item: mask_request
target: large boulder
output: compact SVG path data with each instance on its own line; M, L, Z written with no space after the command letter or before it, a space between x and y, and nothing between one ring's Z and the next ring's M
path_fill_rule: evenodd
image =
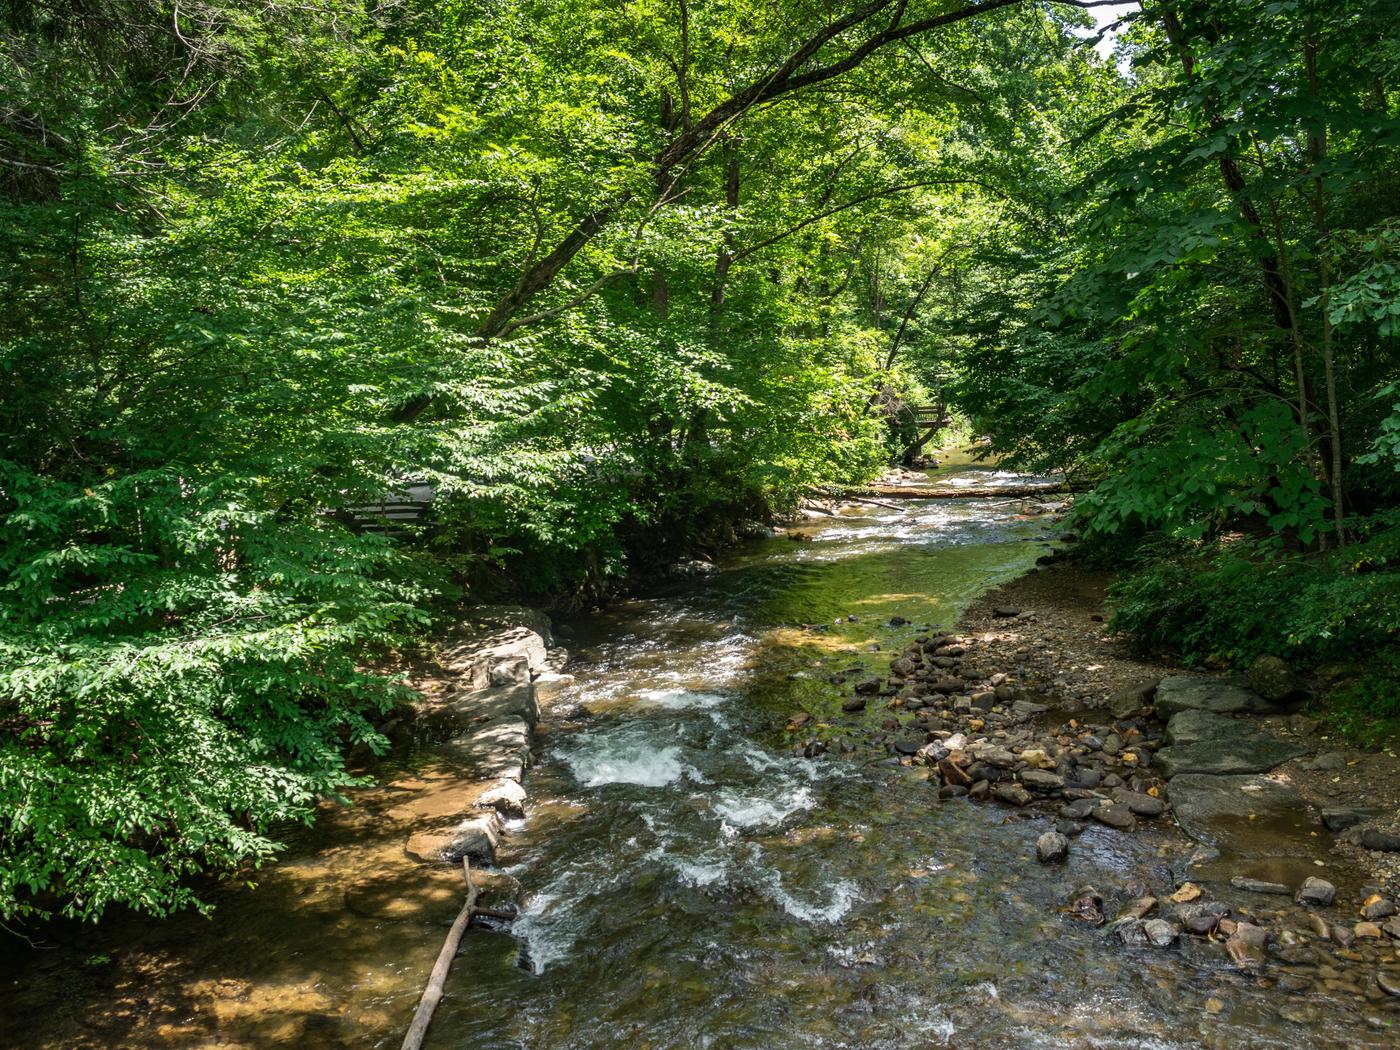
M1157 691L1158 685L1157 679L1140 683L1121 690L1109 697L1106 705L1111 714L1118 719L1128 718L1136 714L1144 707L1151 703Z
M1154 705L1159 718L1167 719L1183 710L1199 710L1219 714L1250 713L1263 713L1271 710L1271 705L1259 695L1248 688L1242 677L1223 678L1193 675L1179 675L1165 678L1158 685Z
M1271 655L1260 655L1251 665L1247 675L1250 688L1264 699L1274 703L1280 703L1303 698L1306 694L1306 687L1289 665L1279 657Z

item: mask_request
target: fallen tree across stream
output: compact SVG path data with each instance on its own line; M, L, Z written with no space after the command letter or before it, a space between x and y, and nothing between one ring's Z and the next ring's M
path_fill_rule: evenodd
M841 500L865 499L872 500L906 499L1027 498L1039 496L1068 494L1086 489L1066 483L1033 483L1011 485L976 487L928 487L875 485L852 487L832 487L821 490L821 498Z

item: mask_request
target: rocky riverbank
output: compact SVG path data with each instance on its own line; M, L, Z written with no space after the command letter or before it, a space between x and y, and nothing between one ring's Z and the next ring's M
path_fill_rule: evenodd
M1116 939L1128 947L1168 948L1188 938L1219 950L1221 964L1294 992L1306 989L1349 998L1384 1025L1400 1017L1399 842L1387 828L1395 819L1400 766L1390 754L1364 754L1342 747L1298 708L1308 690L1277 661L1263 661L1248 678L1199 675L1137 656L1106 630L1105 575L1053 557L1045 566L977 600L951 630L892 624L910 635L889 657L888 674L848 674L843 718L879 714L879 728L866 721L889 763L923 768L941 798L992 802L1046 823L1035 850L1041 864L1061 863L1091 822L1127 833L1150 826L1161 836L1170 874L1137 884L1129 897L1080 886L1066 902L1067 916L1110 926ZM1302 1020L1312 1019L1317 1008L1305 1002L1284 1005ZM788 728L803 732L800 715ZM834 750L850 748L842 735Z
M510 821L524 819L527 796L523 781L529 763L532 735L541 713L540 693L548 694L569 678L561 673L568 652L554 645L549 620L539 612L521 607L488 607L471 610L466 619L410 667L409 683L422 698L417 714L436 743L429 749L442 774L437 783L394 809L393 815L405 825L405 854L419 862L457 866L464 857L481 864L494 864L501 833Z

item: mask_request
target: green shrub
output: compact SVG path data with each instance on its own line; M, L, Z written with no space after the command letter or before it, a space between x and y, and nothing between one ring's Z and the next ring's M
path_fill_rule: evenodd
M0 460L0 820L0 915L7 919L55 914L95 920L113 903L159 915L198 902L185 877L195 871L262 861L280 847L267 831L277 822L310 819L316 800L355 782L342 757L352 744L381 745L369 717L398 695L391 682L360 670L360 660L409 637L425 624L424 589L402 553L380 537L351 534L307 503L279 502L251 478L160 468L77 485L38 476Z
M1393 513L1361 523L1361 540L1343 551L1320 555L1281 555L1273 548L1240 543L1191 549L1151 560L1118 582L1110 592L1116 611L1111 625L1147 647L1177 650L1191 663L1214 658L1242 667L1262 653L1273 653L1304 664L1349 659L1393 645L1400 634L1400 533Z

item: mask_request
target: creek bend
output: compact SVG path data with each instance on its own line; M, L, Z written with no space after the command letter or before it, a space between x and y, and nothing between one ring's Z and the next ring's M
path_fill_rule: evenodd
M1024 516L1016 500L916 500L896 509L857 505L736 551L709 575L569 623L572 681L553 702L539 726L528 819L504 839L499 863L522 887L525 905L512 930L469 930L426 1045L480 1050L630 1047L685 1048L1295 1047L1309 1043L1278 1011L1295 1000L1266 980L1232 972L1222 952L1191 938L1171 950L1133 949L1064 913L1077 887L1092 884L1114 903L1169 884L1190 844L1164 825L1126 834L1095 825L1078 837L1065 865L1038 865L1034 840L1051 825L1045 814L939 797L917 768L895 766L870 749L802 758L783 725L799 710L833 726L876 727L889 713L879 701L860 714L841 714L850 689L829 677L859 665L879 671L921 626L951 627L967 601L1030 567L1050 533L1045 519ZM114 975L72 968L68 949L43 962L45 982L7 973L4 1014L22 1020L13 1045L396 1047L461 889L449 872L403 867L401 838L383 835L373 816L393 795L379 787L306 833L256 892L221 892L213 924L182 915L156 928L117 925L102 935L129 957ZM1393 1045L1361 1015L1318 998L1335 1046ZM441 898L442 922L395 916L394 899L427 892ZM963 466L939 472L939 484L1017 484L1026 478ZM62 1010L85 1014L83 1038L53 1035ZM346 880L372 887L356 898Z

